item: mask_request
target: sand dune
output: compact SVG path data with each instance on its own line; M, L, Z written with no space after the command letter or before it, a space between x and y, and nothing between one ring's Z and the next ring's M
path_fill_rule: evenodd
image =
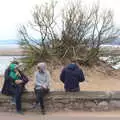
M100 66L95 66L91 68L87 67L82 67L83 70L85 75L86 80L87 81L80 84L82 92L83 91L116 91L120 90L120 70L115 70L104 64ZM64 90L64 87L62 83L59 78L60 73L62 68L62 66L59 66L53 69L51 68L50 70L52 78L51 81L51 86L50 84L51 91L59 91ZM33 75L35 74L32 74L28 75L28 76L30 80L26 87L29 91L33 91L34 89L34 80L35 82ZM1 88L3 84L3 80L4 80L2 76L0 79L0 88Z

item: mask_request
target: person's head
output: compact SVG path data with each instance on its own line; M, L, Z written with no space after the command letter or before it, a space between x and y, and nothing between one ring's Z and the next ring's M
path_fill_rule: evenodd
M71 60L71 64L75 64L79 66L78 58L72 58Z
M73 58L72 60L71 58L71 63L76 64L79 66L83 65L84 64L84 60L80 58Z
M45 72L47 68L45 67L47 67L46 64L47 63L41 62L39 63L38 63L37 67L39 72Z
M10 62L13 64L14 64L18 65L19 63L20 62L13 60L15 61Z
M71 64L72 63L76 64L77 62L78 61L74 58L72 58L71 60Z
M9 66L11 71L16 71L17 69L17 65L12 63L13 64L9 64L11 65Z

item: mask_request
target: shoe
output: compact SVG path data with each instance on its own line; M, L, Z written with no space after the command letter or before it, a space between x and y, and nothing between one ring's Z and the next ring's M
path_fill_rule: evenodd
M46 113L44 109L41 110L42 115L45 115Z
M12 101L11 102L10 104L12 105L16 105L16 102Z
M37 108L39 104L35 104L31 107L34 109Z
M24 115L24 112L22 111L17 111L17 114Z

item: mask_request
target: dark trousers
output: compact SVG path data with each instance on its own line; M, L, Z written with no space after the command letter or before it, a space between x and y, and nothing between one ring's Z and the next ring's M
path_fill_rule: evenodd
M23 88L23 86L21 85L16 85L15 100L16 100L16 111L21 111L21 99Z
M40 90L35 89L36 99L36 104L39 104L40 102L40 106L43 111L44 109L44 96L50 91L47 89L38 89Z
M76 88L74 89L67 89L64 91L69 92L79 92L80 90L80 88Z

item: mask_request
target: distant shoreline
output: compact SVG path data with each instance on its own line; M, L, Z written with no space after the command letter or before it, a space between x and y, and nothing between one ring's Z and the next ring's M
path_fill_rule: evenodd
M6 57L9 56L14 56L12 57L17 56L25 56L23 55L19 55L17 54L18 55L13 54L15 55L10 54L6 55L8 54L4 55L1 55L0 53L0 56Z
M0 56L22 56L23 54L23 50L19 48L8 48L6 49L0 49Z

